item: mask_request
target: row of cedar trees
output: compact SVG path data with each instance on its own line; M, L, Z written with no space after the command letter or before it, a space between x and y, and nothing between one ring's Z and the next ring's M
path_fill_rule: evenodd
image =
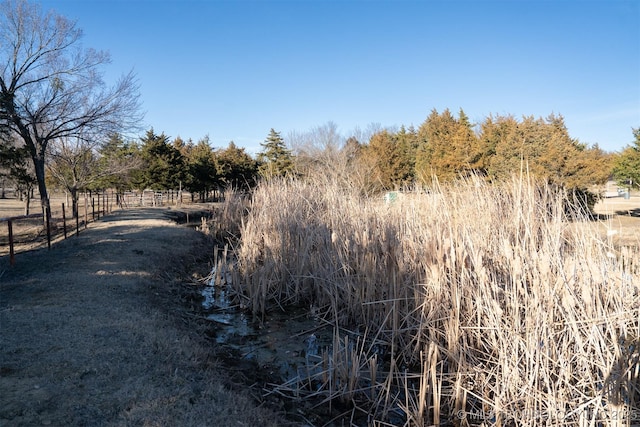
M279 133L272 129L255 158L232 142L225 149L213 149L206 137L196 143L176 138L172 141L164 134L157 135L151 128L138 142L126 142L116 134L97 152L90 172L99 177L78 190L113 188L123 191L133 189L183 189L203 200L213 191L222 191L227 188L247 190L254 186L261 177L302 176L318 173L333 174L343 169L351 186L355 184L354 176L359 176L358 186L368 193L405 188L416 184L429 185L435 176L440 181L449 181L472 174L494 181L506 179L524 169L528 174L567 189L586 190L618 174L620 179L626 179L640 159L640 134L635 130L637 150L630 147L623 153L607 153L597 147L588 147L570 137L562 116L551 115L545 119L526 117L519 120L511 116L490 116L477 126L473 125L461 109L456 118L448 109L441 113L434 109L418 129L401 127L399 131L379 130L366 141L350 138L344 143L312 151L305 147L289 148ZM624 153L637 154L632 167L621 168ZM99 174L100 169L113 170L113 164L130 165L115 174ZM323 156L329 159L322 169L308 167ZM61 180L50 174L52 186L63 187ZM50 160L50 171L61 170L55 158Z
M99 151L97 168L101 163L108 168L111 163L129 164L124 173L108 174L90 185L97 189L112 188L122 191L134 189L173 190L181 189L191 192L193 197L198 196L202 201L213 191L219 191L225 188L247 189L255 185L258 173L258 163L242 148L238 147L231 141L226 149L212 149L207 136L198 142L185 141L178 137L171 141L164 133L157 135L152 128L141 138L139 143L125 141L118 135L114 135Z
M551 115L545 119L528 117L518 120L511 116L489 116L475 129L463 110L456 118L448 109L441 113L434 109L419 129L402 127L398 132L392 133L384 131L374 135L366 146L361 147L362 160L373 165L374 177L381 188L388 189L414 182L430 183L435 174L439 181L448 181L471 175L481 176L490 181L504 180L524 169L530 175L569 189L587 189L595 184L602 184L612 176L616 155L605 152L596 146L590 148L571 138L561 116Z

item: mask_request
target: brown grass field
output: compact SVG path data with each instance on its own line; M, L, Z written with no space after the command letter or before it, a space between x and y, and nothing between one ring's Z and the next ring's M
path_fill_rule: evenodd
M16 252L39 248L46 246L46 231L42 217L13 220L13 231L14 243ZM52 241L57 241L63 234L65 224L68 236L75 234L76 220L72 218L70 204L67 198L62 194L53 192L50 197L51 215L50 231L52 235ZM25 215L25 202L14 198L0 199L0 218L18 217ZM87 223L99 218L89 205L85 215L84 203L80 203L78 223L81 230L85 228L85 217ZM0 256L9 253L8 242L8 231L6 222L0 222ZM35 198L30 200L29 214L42 214L39 198ZM65 209L65 217L63 222L62 208L64 203ZM106 212L106 208L101 206L100 213Z
M600 230L605 233L609 230L616 230L617 234L615 237L619 244L624 244L640 246L640 194L634 194L628 200L620 197L603 199L595 205L595 212L601 216L600 226Z

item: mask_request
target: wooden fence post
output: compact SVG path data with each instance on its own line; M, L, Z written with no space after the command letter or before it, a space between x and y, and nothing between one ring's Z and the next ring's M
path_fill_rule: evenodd
M45 219L46 223L47 239L47 244L49 251L51 248L51 239L50 218L51 216L50 207L45 207Z
M66 204L62 203L62 209L63 227L63 233L65 240L67 237L66 218L65 209L65 205Z
M7 222L8 228L9 245L10 257L10 264L12 267L15 263L14 245L13 238L13 233L12 220L8 220Z
M85 217L84 226L85 230L87 228L88 218L88 201L86 191L84 194L84 198L85 204L84 202L85 208Z
M6 221L8 229L9 251L9 257L11 267L15 264L15 245L13 229L13 222L17 220L27 219L32 218L45 218L45 222L47 226L47 238L49 250L51 246L50 243L50 235L49 222L45 216L49 209L43 208L44 213L40 214L23 215L19 216L0 218L0 222Z

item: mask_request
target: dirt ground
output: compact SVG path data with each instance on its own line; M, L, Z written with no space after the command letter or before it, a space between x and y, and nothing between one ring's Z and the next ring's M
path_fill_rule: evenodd
M610 236L615 246L634 246L640 248L640 194L634 194L628 200L621 197L603 198L594 206L594 211L598 214L599 218L597 225L603 236Z
M293 425L278 414L260 405L248 389L231 380L231 375L217 360L214 341L209 340L188 305L200 304L184 290L187 275L206 268L212 246L203 235L186 226L177 225L170 217L176 211L165 208L139 208L116 212L94 223L77 236L55 243L51 250L43 249L17 254L15 266L10 268L7 255L0 257L0 426L23 426L51 425L60 426L234 426Z

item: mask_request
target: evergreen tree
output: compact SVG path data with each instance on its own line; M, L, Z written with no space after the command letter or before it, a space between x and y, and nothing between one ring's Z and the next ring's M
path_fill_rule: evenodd
M427 118L418 129L418 145L416 151L415 169L416 177L422 181L427 182L430 180L434 173L432 166L432 160L434 152L433 147L433 141L435 141L438 136L438 132L436 130L436 124L439 120L439 114L437 110L433 109Z
M461 107L456 124L456 130L452 144L452 149L458 161L453 163L456 173L465 175L472 174L484 174L484 170L482 166L482 151L480 145L479 139L474 130L472 124Z
M19 194L21 200L25 200L25 214L28 215L30 210L30 196L37 183L33 166L29 161L30 156L28 150L25 146L19 147L19 141L9 138L7 134L2 133L0 136L0 179L11 181L14 185L15 192ZM4 183L3 185L3 194L4 192Z
M632 130L633 131L634 139L633 143L627 146L617 157L614 163L613 171L613 175L620 185L626 186L630 188L640 188L640 127Z
M284 177L292 174L294 166L293 157L290 150L286 146L279 132L277 132L272 128L265 142L261 143L262 151L258 153L259 171L260 175L268 179L276 177Z
M101 177L90 187L95 189L100 188L114 188L119 194L134 187L132 181L134 175L139 172L142 163L140 150L135 142L125 141L121 135L116 133L111 135L107 141L99 148L98 153L99 158L97 166L99 171L98 174Z
M520 170L520 142L518 136L518 121L512 116L500 116L494 117L489 115L480 126L480 144L482 148L482 166L486 173L488 178L493 181L497 180L506 179L514 173Z
M186 142L179 136L178 136L172 141L172 146L178 150L184 157L187 157L187 153L190 148L192 148L193 144L191 141L187 142ZM204 138L208 140L208 136ZM189 145L190 143L191 147Z
M186 181L184 187L193 193L200 193L200 200L206 200L206 195L211 191L217 189L220 184L220 179L216 169L216 153L210 145L208 137L204 137L195 145L186 146L182 147L187 153L186 163L188 172L185 177Z
M605 184L612 174L614 155L603 151L597 144L591 147L581 146L575 156L572 156L567 162L566 174L564 181L567 188L580 188L587 189L594 186Z
M418 137L417 132L413 126L411 126L407 129L402 125L400 129L395 135L394 139L396 143L399 157L399 165L402 184L407 184L414 180L415 176L415 168L416 156L418 145Z
M238 148L232 140L226 149L219 151L216 161L216 168L221 180L226 188L232 188L238 190L247 190L254 186L256 182L258 173L258 167L257 163L250 155L246 153L244 148Z
M135 183L139 189L144 189L148 188L156 190L175 189L179 188L180 184L184 179L185 175L185 160L179 150L169 143L169 138L163 133L157 136L151 128L141 140L142 144L141 149L141 156L143 163L142 169L135 176Z
M457 178L461 175L467 175L471 173L483 173L481 160L482 153L478 139L468 118L461 108L458 119L447 109L440 114L434 109L426 120L420 127L418 131L418 145L416 153L416 175L425 182L429 181L434 174L440 181L449 181Z
M397 136L386 130L374 134L366 147L364 155L368 158L368 162L373 166L373 177L374 185L380 190L389 190L396 189L408 183L411 179L413 175L413 170L412 161L407 157L410 142L406 141L408 137L405 130L402 136L405 140L400 143Z
M603 183L610 172L609 157L597 147L589 148L570 137L562 116L550 115L545 119L528 116L519 121L511 116L488 117L482 124L480 138L483 149L482 161L486 163L488 178L494 181L506 179L522 171L540 180L571 190L585 191L593 185Z

